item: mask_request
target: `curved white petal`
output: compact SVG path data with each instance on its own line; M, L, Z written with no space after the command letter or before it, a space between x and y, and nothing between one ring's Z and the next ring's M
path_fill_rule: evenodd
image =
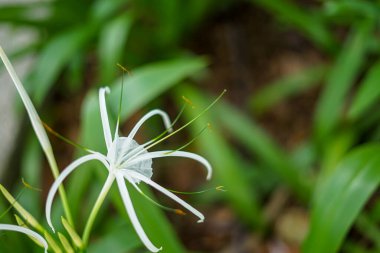
M13 67L8 58L3 50L0 45L0 57L4 63L4 64L10 75L19 94L23 102L29 116L31 123L39 141L49 161L56 161L52 152L52 148L46 132L44 128L33 104L30 98L24 88Z
M69 174L75 170L79 166L84 163L91 160L97 160L101 161L108 169L109 166L104 156L98 153L96 154L90 154L82 157L78 159L73 162L62 171L53 184L50 189L48 195L46 202L45 209L45 213L48 224L55 233L55 231L51 221L51 209L54 198L55 195L59 187Z
M158 248L154 246L147 236L140 223L138 219L130 198L127 188L125 184L123 175L117 173L116 178L117 182L120 193L126 209L132 224L138 235L145 246L152 252L157 252L161 250L163 248Z
M154 188L166 195L178 203L191 212L199 218L198 224L204 221L204 215L187 203L168 190L156 183L150 179L134 171L123 171L123 173L127 174L132 177L142 181L150 185Z
M45 252L46 253L47 253L48 245L47 241L39 234L27 228L22 227L20 226L4 224L0 224L0 230L5 230L19 232L23 233L34 238L38 241L44 246Z
M159 115L162 117L165 127L169 133L173 131L170 119L167 113L163 111L158 109L154 109L143 116L137 123L131 131L128 136L129 138L133 139L135 135L144 122L150 118L155 115Z
M112 139L107 110L105 96L106 91L108 94L110 91L111 90L107 87L104 88L100 88L99 91L99 101L101 118L104 136L107 148L107 150L109 149L112 143Z
M208 172L207 175L207 180L211 179L212 173L212 168L210 164L206 159L199 155L190 152L180 151L174 151L168 150L166 151L159 151L151 152L144 154L138 156L127 162L129 164L127 165L132 165L136 163L140 162L144 160L157 158L166 157L184 157L192 159L197 161L203 164L206 168Z

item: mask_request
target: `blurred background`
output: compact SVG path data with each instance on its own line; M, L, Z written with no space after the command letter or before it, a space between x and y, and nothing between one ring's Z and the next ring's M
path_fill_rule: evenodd
M213 164L214 176L210 182L206 181L204 169L192 160L167 158L154 161L154 180L169 189L190 192L223 186L226 191L210 190L201 194L179 195L207 216L204 224L197 224L191 215L181 216L163 211L134 192L133 201L147 233L157 245L164 245L164 252L262 252L266 253L323 252L380 252L379 207L376 174L361 177L353 162L339 166L349 152L368 143L377 143L380 137L379 110L380 86L379 1L327 0L204 0L182 1L123 0L0 1L0 43L12 60L43 121L62 135L91 149L105 152L97 98L97 88L107 85L112 89L108 105L112 119L117 119L121 81L125 82L121 116L123 120L122 131L125 136L143 114L153 108L163 108L174 119L184 104L190 103L181 116L177 128L194 118L226 88L227 92L219 102L193 124L161 145L157 149L176 149L195 139L186 149L204 156ZM9 188L28 211L43 220L44 201L53 178L9 77L1 65L0 120L0 182ZM117 194L114 188L98 219L89 252L145 252L131 226ZM106 171L99 164L91 163L78 170L66 183L70 203L80 232L106 176ZM83 152L50 135L58 163L61 170ZM0 252L30 252L31 243L18 236L0 234ZM137 141L143 142L157 136L164 129L159 119L152 119L138 132ZM177 205L152 190L157 202L173 207ZM12 212L5 212L0 219L1 223L13 221ZM36 191L25 187L21 179L42 190ZM62 211L58 200L55 206L57 222ZM10 205L1 198L0 213ZM124 76L117 63L126 67L130 72ZM23 243L10 248L7 241ZM212 128L198 135L209 122ZM354 161L367 162L374 155Z

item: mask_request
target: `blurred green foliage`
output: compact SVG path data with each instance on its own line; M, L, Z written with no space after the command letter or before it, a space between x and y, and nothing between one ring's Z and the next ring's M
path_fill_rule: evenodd
M113 91L110 100L111 116L116 120L118 99L121 81L116 66L118 62L132 69L132 76L126 79L123 97L123 121L150 103L160 103L163 94L171 94L180 111L181 102L178 98L185 94L200 108L210 103L212 98L195 84L207 66L207 61L182 46L205 21L236 4L248 3L264 10L281 24L305 37L319 52L328 58L326 63L277 79L254 94L248 94L246 107L242 109L224 101L219 103L207 114L190 127L189 133L195 136L208 121L213 123L213 131L197 138L196 146L214 166L215 177L211 185L224 185L228 190L225 195L210 200L207 205L222 201L233 209L240 221L256 233L265 234L271 231L272 225L265 215L265 201L273 190L286 186L296 201L310 210L310 230L303 246L303 252L337 252L341 249L345 252L376 252L380 250L378 222L380 222L380 202L375 197L375 204L365 207L379 184L380 124L380 113L378 109L380 98L379 28L380 2L374 1L329 0L307 5L288 0L204 1L95 0L79 1L61 0L21 4L12 4L0 8L0 22L17 27L28 27L39 34L35 41L13 52L13 59L33 54L36 61L25 83L36 104L52 103L48 96L55 89L69 95L83 91L86 80L91 79L91 84L111 86ZM293 150L284 150L253 118L271 110L280 102L316 88L321 90L315 110L312 135ZM98 219L96 235L101 236L90 248L88 252L102 252L106 249L112 252L136 251L141 245L130 226L117 193L110 200L124 219L112 217L104 211ZM149 202L134 197L144 227L155 242L165 245L167 252L182 252L186 251L164 214ZM95 165L82 168L68 183L70 199L75 217L80 217L79 230L88 214L82 206L92 206L91 197L100 190L90 183L92 178L104 179L105 175ZM95 86L86 94L82 109L79 142L96 150L102 150L101 127ZM24 146L21 175L32 185L41 186L41 155L33 138L28 138ZM20 202L37 217L42 217L39 193L29 192L20 196ZM368 251L366 246L347 236L351 228L358 229L375 251ZM183 117L188 120L197 115L197 110L186 110ZM21 243L12 252L26 252ZM22 239L11 234L7 239L14 241ZM0 252L7 251L6 244L0 243ZM3 221L12 219L10 214L2 217ZM0 210L5 210L7 205L0 203ZM246 149L243 156L239 150L242 146ZM239 146L230 145L230 139ZM60 209L54 217L59 219Z

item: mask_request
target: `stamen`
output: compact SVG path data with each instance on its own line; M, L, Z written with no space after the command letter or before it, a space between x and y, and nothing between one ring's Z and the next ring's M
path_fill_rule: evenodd
M174 209L175 213L179 215L185 216L186 214L183 210L179 209Z
M190 125L205 113L213 106L218 102L227 91L225 88L220 95L208 106L195 117L187 123L181 127L169 134L159 139L151 144L144 149L147 150L151 148L169 138L175 134L181 131ZM128 159L129 160L133 159L139 155L140 155L142 151L140 151Z
M163 137L164 135L168 133L168 129L173 128L174 126L178 121L180 117L183 113L187 106L187 104L184 104L181 109L180 111L172 123L169 128L166 129L160 134L148 142L144 144L140 145L140 147L128 153L123 155L120 160L123 161L127 155L128 156L135 157L135 155L139 155L143 151L146 146L151 144ZM123 163L120 165L124 165L124 161ZM129 159L126 161L125 162L129 161Z
M159 203L147 195L140 189L139 192L141 194L149 201L155 205L167 211L174 212L176 214L184 216L187 213L180 209L171 208L163 205ZM137 187L136 184L135 187Z
M148 149L158 144L172 136L177 133L181 131L187 127L200 117L205 113L213 106L218 102L227 91L226 88L213 102L202 111L195 117L187 123L178 129L174 131L168 135L155 142L147 147L146 149Z
M174 190L166 188L168 190L174 193L186 195L191 195L202 194L207 192L216 190L219 191L227 191L222 188L225 186L218 186L214 188L209 188L204 190L188 192Z
M85 147L80 144L74 142L60 134L47 125L46 123L42 121L42 123L46 130L58 138L67 143L75 147L83 150L90 153L95 153L95 151L93 151L90 149Z
M182 96L182 98L186 103L190 105L192 109L195 109L195 106L190 99L189 99L184 96Z
M122 106L122 102L124 90L124 74L127 73L129 75L131 75L130 71L125 67L118 63L117 62L117 66L121 69L122 69L123 73L122 77L121 90L119 104L118 112L117 125L115 133L115 138L117 134L120 121L121 110Z
M130 76L132 76L132 72L130 70L119 63L115 64L125 73L126 73Z
M225 186L217 186L215 189L219 191L226 192L228 191L223 187Z
M187 106L187 104L184 104L181 109L179 113L177 114L176 118L175 118L170 126L171 126L172 129L174 126L178 121L180 117L183 113ZM154 138L149 142L149 144L154 142L158 140L164 136L164 135L168 133L168 130L167 129L160 134Z
M175 150L173 150L169 152L165 153L166 154L170 154L177 151L184 149L193 143L208 127L209 129L211 125L209 122L204 128L195 135L193 139L192 139L187 143Z
M26 188L36 191L43 191L41 189L34 187L27 183L24 179L25 178L21 178L23 184Z

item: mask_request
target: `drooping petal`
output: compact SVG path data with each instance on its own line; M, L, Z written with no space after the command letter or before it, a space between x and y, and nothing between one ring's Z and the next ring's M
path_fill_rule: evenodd
M64 169L55 181L51 187L48 194L47 201L46 199L45 213L48 224L51 228L54 232L55 231L51 221L51 209L54 198L55 195L59 187L69 174L75 170L79 166L84 163L91 160L97 160L101 161L108 169L109 166L104 156L98 153L94 154L90 154L82 157L76 160Z
M29 116L31 123L39 141L49 161L55 163L55 159L53 154L51 145L46 132L41 122L41 120L31 100L23 86L14 69L8 58L3 50L0 45L0 57L4 63L4 64L10 75L19 94L23 102Z
M138 157L132 158L129 162L128 160L128 165L132 165L142 161L144 160L157 158L166 157L184 157L192 159L197 161L203 164L206 168L208 172L207 175L207 179L208 181L211 177L212 173L212 168L210 164L206 159L199 155L190 152L180 151L172 151L169 150L165 151L159 151L151 152L137 156Z
M198 217L199 219L198 223L200 223L204 221L204 215L187 203L168 190L156 183L150 179L134 171L132 171L126 170L122 173L127 174L133 178L135 178L144 182L166 195L178 203Z
M158 109L154 109L143 116L137 123L131 131L128 136L129 138L133 139L135 135L144 122L150 118L155 115L159 115L162 117L165 127L169 133L173 131L170 119L167 113L163 111Z
M109 149L112 143L112 137L110 128L109 121L106 104L105 95L106 91L108 94L110 91L111 90L107 87L103 88L100 88L99 93L99 101L101 118L104 136L107 148L107 150Z
M46 240L39 234L27 228L22 227L20 226L5 224L0 224L0 230L5 230L19 232L23 233L34 238L38 241L44 246L45 252L46 253L47 253L48 248L48 244Z
M145 246L152 252L157 252L161 250L163 248L158 248L152 244L152 243L147 236L140 223L138 219L130 198L124 179L123 175L117 173L116 178L117 182L120 193L127 212L131 221L132 224L136 232Z

